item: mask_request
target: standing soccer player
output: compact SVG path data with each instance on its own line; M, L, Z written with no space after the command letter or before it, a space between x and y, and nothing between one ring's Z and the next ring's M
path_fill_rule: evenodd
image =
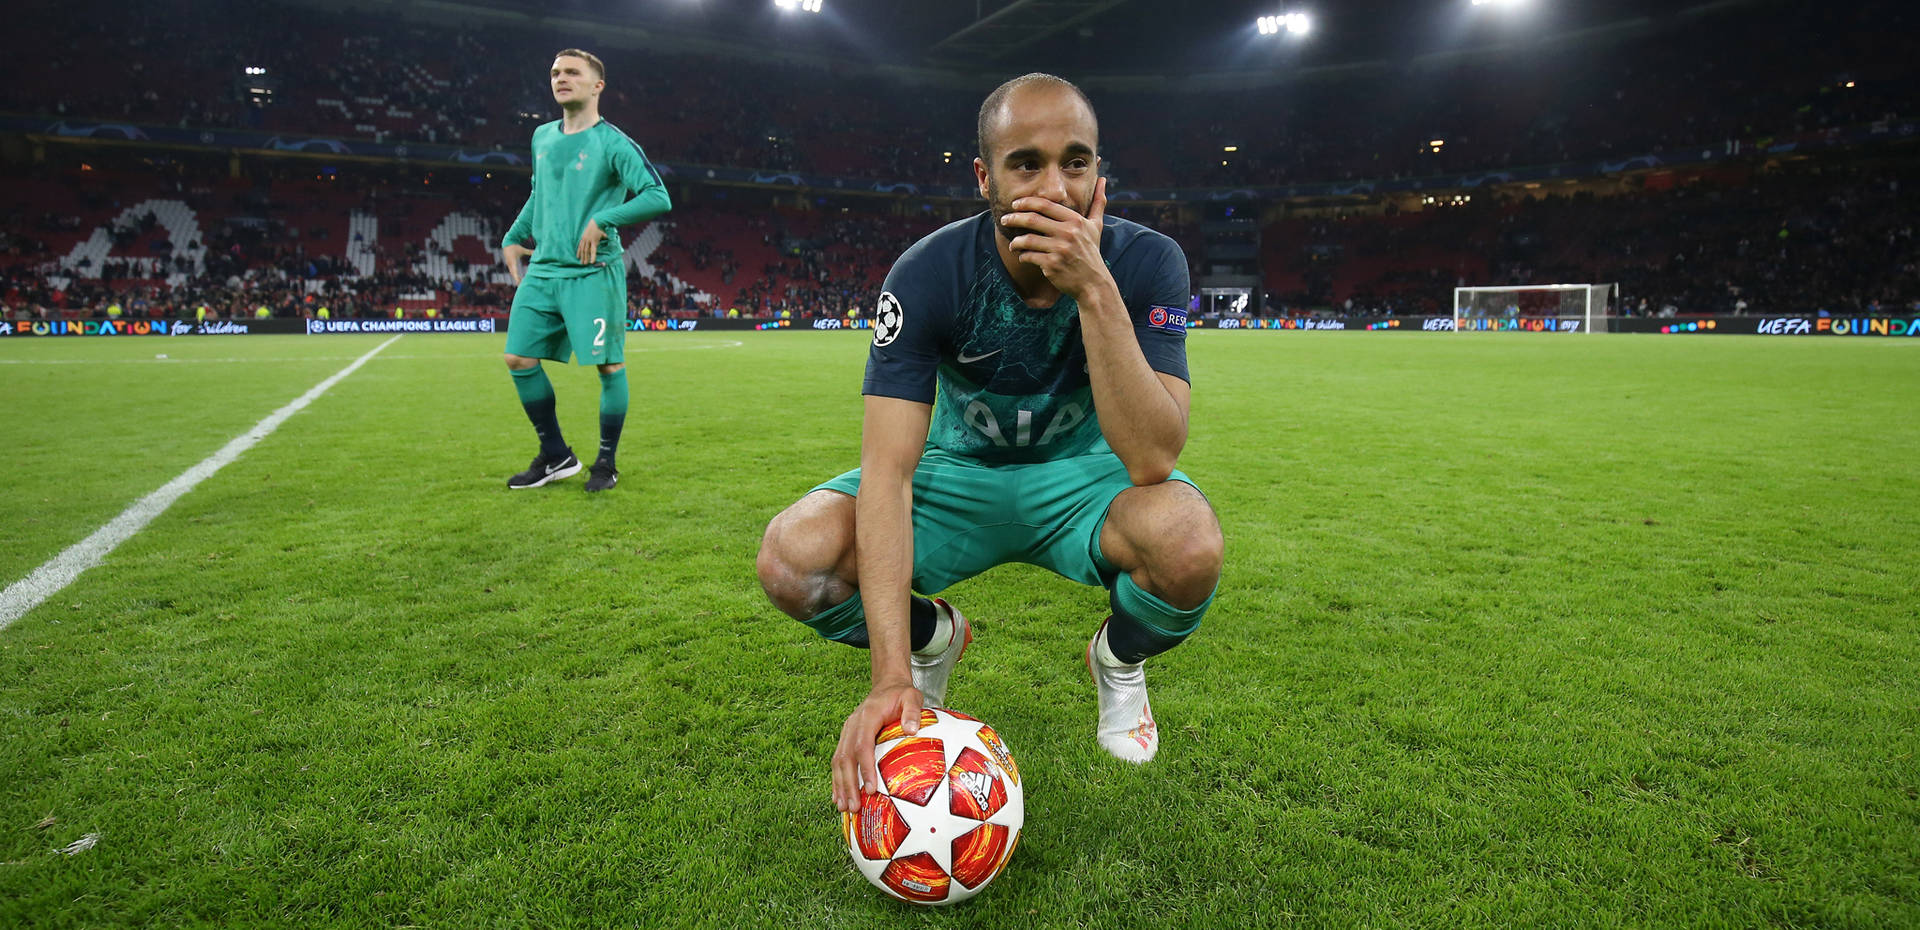
M502 241L502 256L516 284L504 357L519 396L538 437L541 449L527 470L508 479L510 489L538 487L580 472L581 464L563 438L556 414L554 390L539 361L548 358L564 364L571 353L580 363L597 365L601 382L599 449L585 488L593 493L617 484L616 453L628 406L629 392L624 363L627 291L620 228L644 222L671 209L668 192L638 144L599 116L598 103L605 86L603 63L595 55L574 48L558 52L550 71L551 92L564 111L562 119L537 127L531 140L534 157L530 196ZM523 274L520 262L532 257Z
M757 560L758 577L774 605L828 639L871 650L872 690L845 723L832 761L834 803L843 811L859 810L861 791L876 791L875 733L894 720L916 733L920 708L943 703L951 673L973 635L967 619L945 601L924 597L997 565L1025 561L1110 592L1111 613L1085 648L1097 695L1096 739L1107 752L1130 763L1150 761L1159 746L1141 664L1191 635L1212 601L1222 565L1223 541L1217 518L1202 494L1175 466L1186 439L1190 390L1184 347L1189 280L1185 256L1171 238L1105 213L1105 182L1098 177L1096 116L1079 88L1053 75L1028 74L996 88L979 109L976 180L991 209L923 238L897 260L883 285L866 372L861 467L822 484L770 522Z

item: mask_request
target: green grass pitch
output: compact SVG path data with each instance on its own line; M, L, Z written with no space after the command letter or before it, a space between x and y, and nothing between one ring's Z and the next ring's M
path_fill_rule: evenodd
M1920 926L1920 347L1885 340L1197 332L1191 437L1182 461L1220 510L1229 548L1219 601L1195 638L1148 668L1164 742L1157 762L1133 769L1100 752L1081 648L1104 614L1104 596L1024 566L1003 567L948 592L978 626L949 698L1005 735L1029 783L1023 843L993 888L957 909L918 910L883 897L851 869L829 798L827 759L840 723L865 691L866 655L820 641L764 604L751 563L765 521L815 483L856 463L864 336L844 333L644 334L630 337L633 400L617 490L589 497L576 479L530 493L503 487L534 450L493 337L406 335L0 637L0 926L845 927ZM7 458L0 493L0 586L23 576L387 337L334 336L0 341ZM563 423L577 448L593 447L597 382L587 369L554 367Z

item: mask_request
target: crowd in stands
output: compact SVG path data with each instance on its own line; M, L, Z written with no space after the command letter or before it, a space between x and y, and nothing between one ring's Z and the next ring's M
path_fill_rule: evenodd
M1800 163L1729 185L1699 184L1665 192L1522 205L1510 215L1494 250L1496 278L1521 283L1594 280L1618 282L1630 304L1621 311L1632 315L1836 313L1873 313L1895 308L1911 310L1920 302L1920 243L1915 240L1915 223L1920 220L1920 170L1911 162L1863 166L1841 160Z
M502 172L497 177L394 166L320 167L304 161L250 159L244 177L228 177L224 159L174 159L103 152L77 172L42 169L0 182L0 300L10 316L73 317L104 315L110 306L127 316L208 317L312 316L324 307L333 316L382 316L432 307L446 315L506 312L515 291L497 253L499 237L525 198L525 176ZM945 218L875 212L815 202L729 201L724 190L686 197L660 224L664 234L644 246L640 228L622 231L629 255L628 292L632 315L844 316L867 312L894 257ZM161 201L182 203L193 215L193 232L177 235L157 222L150 205ZM448 238L434 232L454 215L472 219L476 233ZM82 245L99 229L108 241L98 263Z
M1445 313L1455 285L1619 283L1624 315L1842 313L1912 310L1920 297L1920 247L1913 228L1920 213L1920 167L1909 157L1828 157L1725 167L1690 180L1611 196L1531 197L1510 192L1415 212L1273 219L1261 228L1267 313ZM433 306L448 314L504 313L514 293L493 248L522 196L510 180L431 191L419 171L368 171L328 182L288 176L293 169L262 166L260 177L239 181L202 177L154 188L137 174L94 170L76 178L31 177L0 186L6 257L0 260L0 300L10 316L91 316L117 305L126 316L192 316L203 306L216 318L311 315L324 306L337 316L369 316ZM643 256L639 229L625 231L630 251L643 260L628 271L632 315L846 316L867 314L895 257L947 217L901 214L890 200L850 206L748 203L711 191L684 199L662 222L664 234ZM157 196L183 199L198 215L197 237L178 243L147 214L127 209ZM1205 265L1205 241L1167 205L1139 210L1136 218L1176 235L1196 266ZM454 213L484 217L479 234L438 246L429 232ZM115 243L99 265L61 266L97 226ZM373 242L357 240L349 215L379 217Z
M1447 314L1454 286L1571 283L1617 283L1626 301L1613 309L1622 315L1867 313L1899 309L1912 313L1920 301L1920 244L1914 232L1920 217L1920 166L1909 157L1866 161L1836 157L1784 163L1763 171L1728 169L1676 187L1603 197L1486 197L1412 214L1280 221L1265 228L1267 284L1275 309L1316 307L1363 314Z
M1909 5L1869 0L1849 5L1765 4L1692 19L1646 37L1529 47L1517 42L1501 55L1442 59L1246 90L1107 91L1088 81L1105 127L1104 153L1117 184L1139 187L1235 186L1437 175L1807 135L1910 113L1917 93L1908 44L1918 14ZM523 150L532 127L554 117L544 66L561 43L593 46L592 35L403 23L373 14L225 0L164 0L138 5L79 0L28 6L0 39L10 78L0 84L0 111L208 127L243 126L283 132ZM642 142L656 161L951 185L969 183L975 107L986 88L921 86L867 71L730 56L608 49L609 83L602 112ZM1792 54L1761 55L1784 35L1822 37L1794 45Z

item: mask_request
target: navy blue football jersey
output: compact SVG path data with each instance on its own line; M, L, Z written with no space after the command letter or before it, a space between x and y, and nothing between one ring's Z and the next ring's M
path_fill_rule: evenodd
M1095 410L1076 300L1064 295L1052 308L1032 309L1021 299L994 246L991 211L945 226L909 248L893 266L883 285L862 393L934 404L927 445L989 463L1027 463L1058 459L1105 447ZM1123 218L1105 217L1101 251L1129 313L1144 357L1152 369L1190 381L1185 354L1189 278L1185 255L1171 238Z

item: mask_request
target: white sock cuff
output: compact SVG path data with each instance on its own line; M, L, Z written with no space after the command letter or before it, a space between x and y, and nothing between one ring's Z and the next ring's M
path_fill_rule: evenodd
M933 632L926 646L921 649L913 651L915 655L927 657L940 655L951 645L953 638L957 633L956 626L952 621L950 611L938 600L929 598L934 607L935 615Z
M1093 651L1095 659L1104 666L1112 668L1126 667L1128 663L1121 662L1110 649L1107 636L1108 626L1103 624L1096 637Z

